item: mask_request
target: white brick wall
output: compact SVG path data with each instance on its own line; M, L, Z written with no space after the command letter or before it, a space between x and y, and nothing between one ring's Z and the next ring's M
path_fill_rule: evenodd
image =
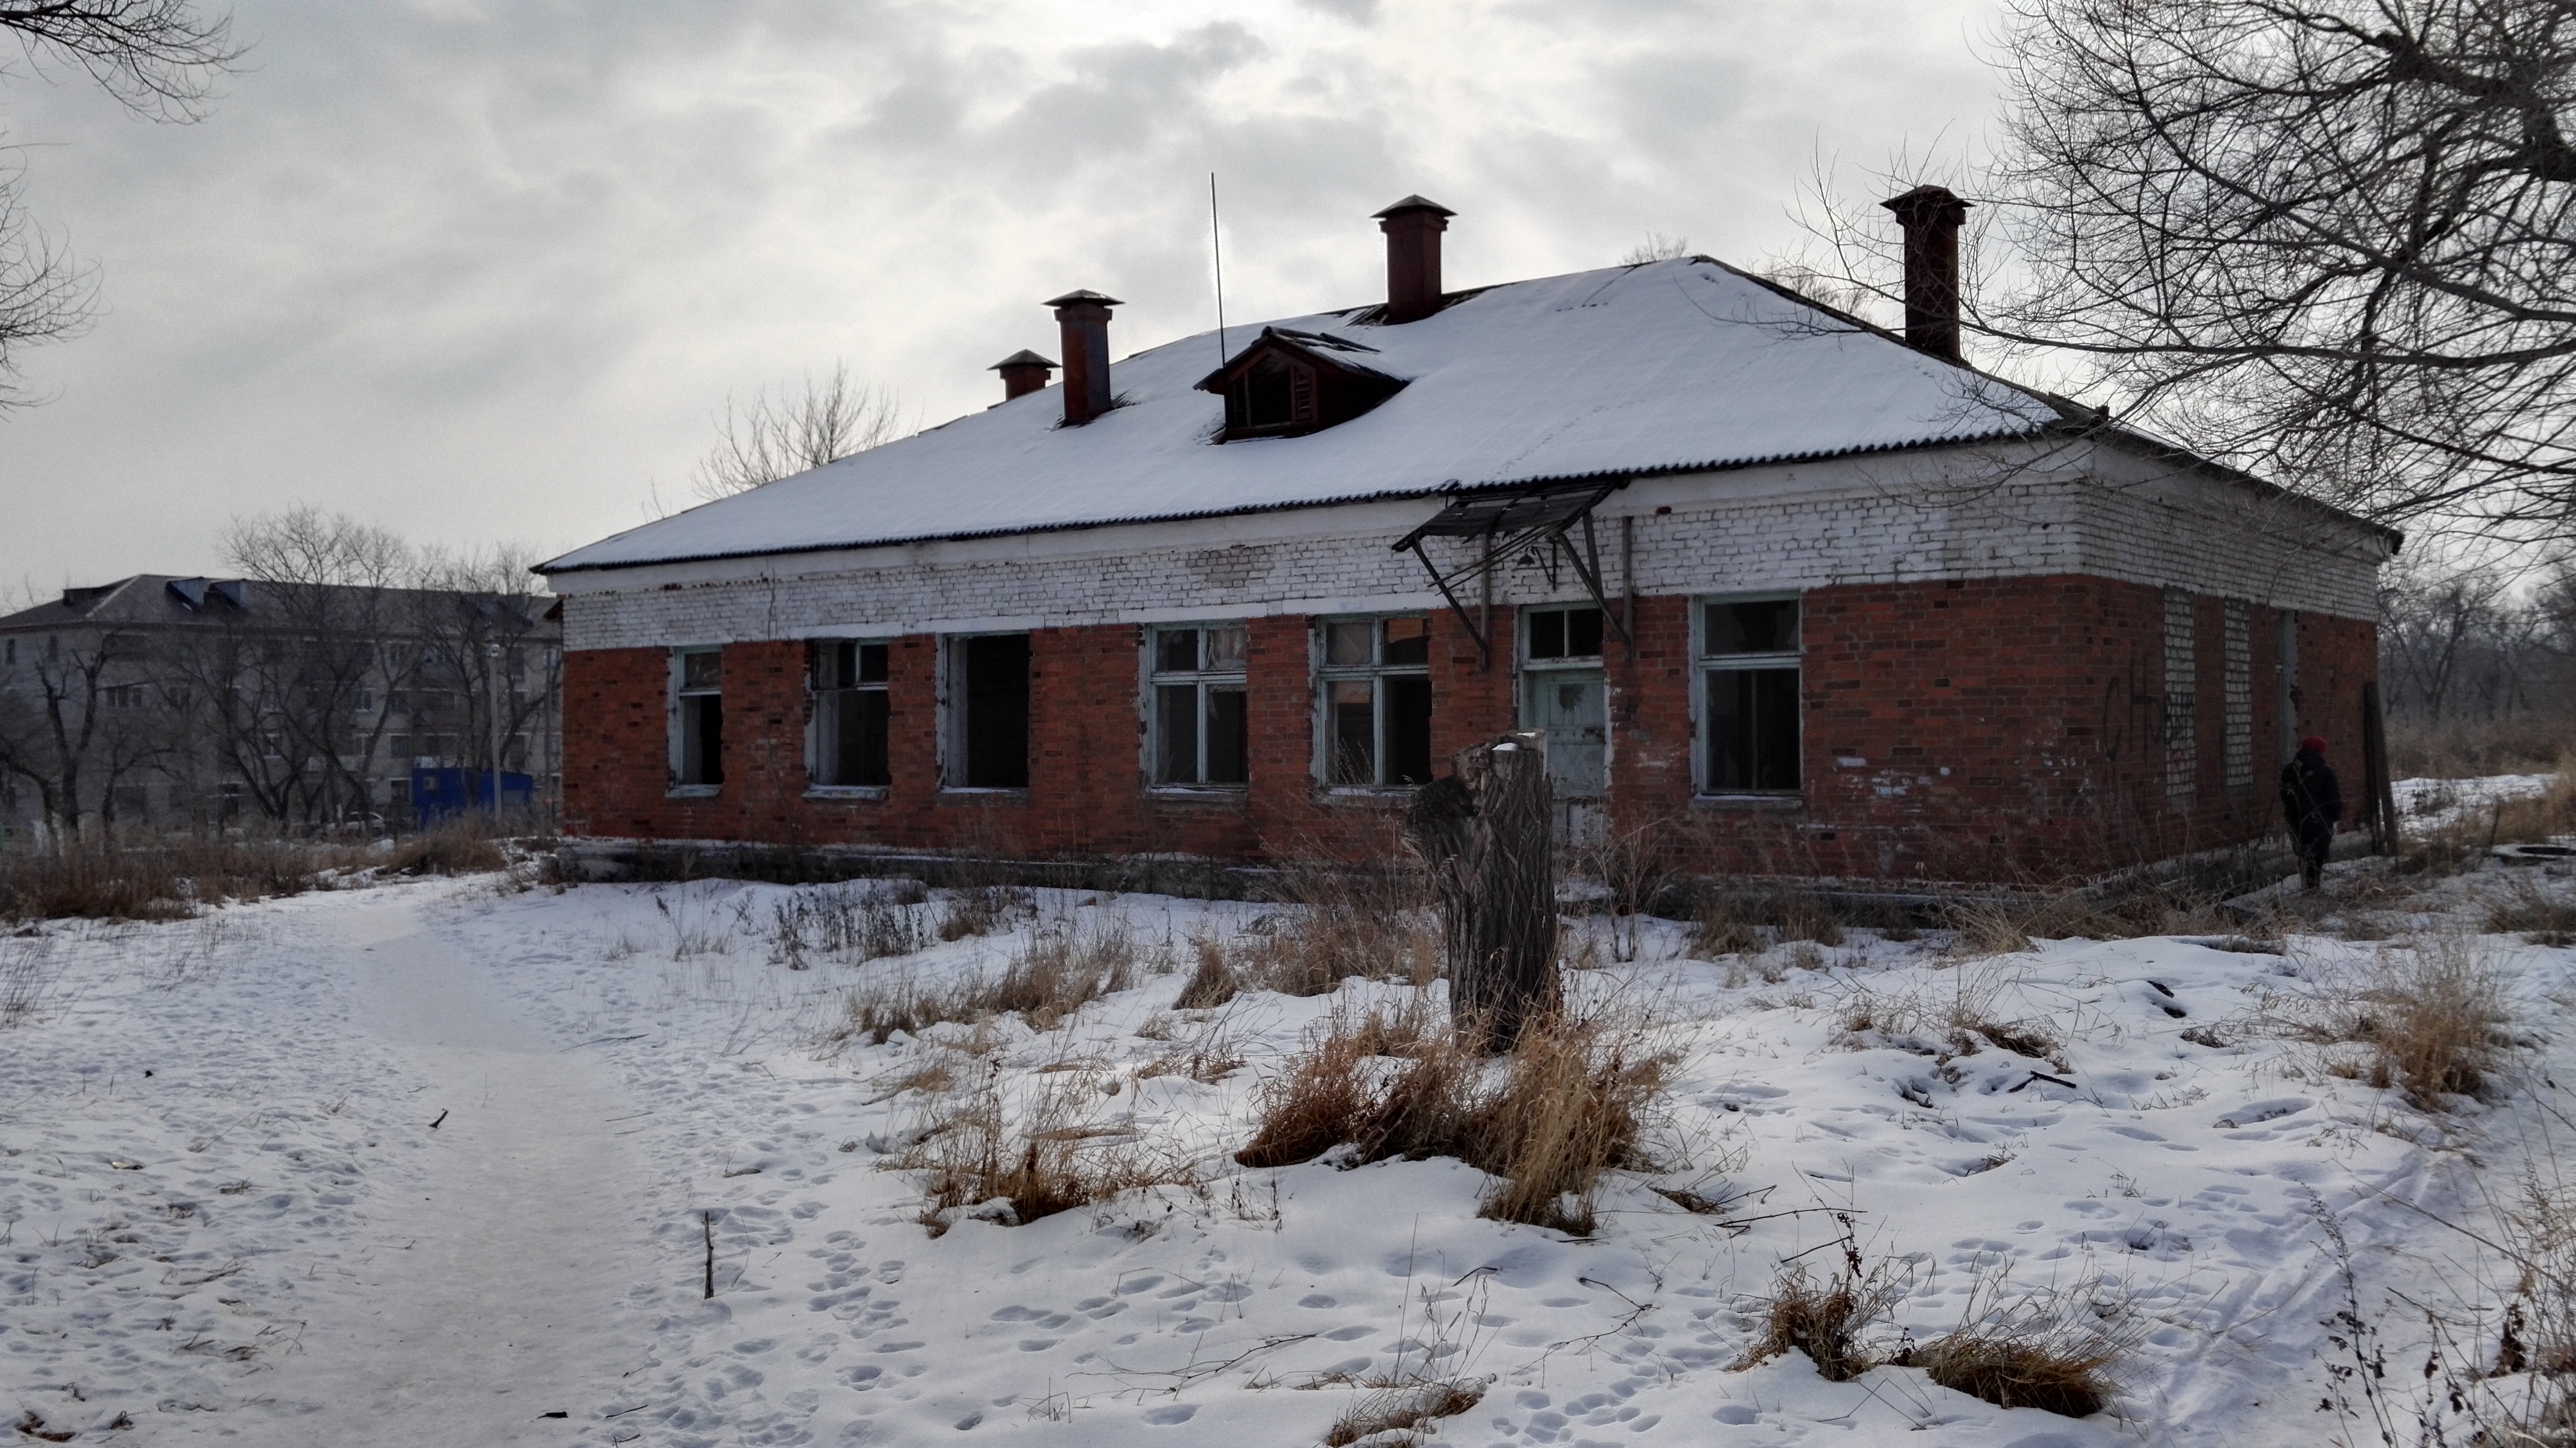
M1991 459L1911 457L1641 480L1603 504L1596 527L1604 574L1614 594L1621 585L1622 518L1633 518L1635 591L1652 595L2077 572L2355 618L2373 617L2375 544L2355 533L2320 538L2313 511L2265 505L2232 484L2136 472L2124 459L2092 459L2100 476L2074 474L2062 462L1995 472ZM1418 561L1390 545L1439 503L1421 500L869 550L832 557L793 556L564 575L566 648L583 649L1422 607L1439 601ZM1579 597L1570 569L1552 585L1537 566L1500 569L1493 594L1499 604ZM1432 547L1445 566L1468 557L1468 545L1440 539Z

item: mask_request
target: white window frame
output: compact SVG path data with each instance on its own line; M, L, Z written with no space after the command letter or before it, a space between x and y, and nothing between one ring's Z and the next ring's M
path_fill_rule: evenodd
M1789 805L1803 801L1805 790L1803 652L1808 633L1803 591L1793 589L1722 592L1694 596L1689 600L1690 698L1692 773L1696 798L1708 801ZM1799 677L1796 691L1799 786L1790 790L1716 789L1710 778L1710 748L1707 698L1711 674L1785 669L1795 670ZM1798 605L1798 649L1788 651L1711 656L1707 634L1707 610L1710 605L1787 601Z
M889 739L887 785L858 785L822 782L819 778L824 760L824 694L834 692L872 692L889 696L895 640L889 636L847 635L808 640L806 675L807 723L805 744L806 796L815 798L882 799L888 796L891 784L892 752ZM849 683L828 691L817 684L822 650L842 646L860 649L879 647L886 649L886 679L871 682Z
M1343 793L1406 792L1417 786L1388 781L1387 678L1430 678L1429 648L1436 634L1429 611L1398 610L1385 613L1328 615L1315 618L1311 636L1315 669L1313 682L1315 750L1312 763L1315 777L1327 790ZM1344 783L1335 778L1332 685L1366 680L1372 685L1373 750L1371 782ZM1392 620L1419 620L1424 624L1425 660L1421 665L1384 663L1385 624ZM1362 622L1371 624L1370 662L1364 665L1337 665L1329 662L1331 625ZM1432 697L1433 718L1436 722L1437 694Z
M668 795L675 798L714 797L722 792L721 776L716 782L692 781L686 778L686 731L683 700L712 695L718 699L719 718L723 708L722 647L717 645L672 647L669 657L669 686L666 722L668 753ZM691 688L686 683L687 658L713 654L718 660L718 678L714 689ZM717 765L720 777L722 758L720 730Z
M1216 793L1235 795L1248 791L1251 768L1250 701L1248 683L1248 623L1237 618L1149 625L1144 631L1141 699L1143 753L1141 765L1148 790L1157 793ZM1228 691L1245 696L1244 780L1208 781L1208 694ZM1188 781L1158 780L1163 743L1160 692L1165 687L1193 687L1196 697L1194 708L1196 779ZM1208 663L1207 636L1211 631L1230 629L1244 634L1245 654L1233 668L1211 668ZM1195 669L1169 671L1161 667L1162 636L1182 631L1198 635Z

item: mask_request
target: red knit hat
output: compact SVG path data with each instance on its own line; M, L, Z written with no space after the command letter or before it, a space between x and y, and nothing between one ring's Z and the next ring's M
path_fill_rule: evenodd
M2310 735L2300 740L2299 746L2302 750L2322 754L2327 747L2327 742L2322 736Z

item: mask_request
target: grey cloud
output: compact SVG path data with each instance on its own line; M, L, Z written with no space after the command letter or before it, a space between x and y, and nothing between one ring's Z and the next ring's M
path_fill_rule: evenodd
M1990 0L1849 0L1820 20L1792 3L1716 7L1574 0L1515 11L1465 1L1223 0L1176 30L1024 0L941 6L825 0L366 6L238 0L239 30L258 47L208 122L188 129L137 125L76 87L0 77L0 116L30 152L29 204L101 265L110 310L90 338L28 356L56 403L0 420L0 469L13 509L0 578L214 567L206 541L226 516L307 497L433 539L519 536L562 546L638 521L649 481L674 496L723 399L844 356L857 374L897 385L935 421L992 400L991 360L1053 339L1040 299L1079 284L1127 296L1115 343L1122 353L1210 323L1205 176L1223 175L1230 317L1238 321L1372 299L1383 280L1371 210L1416 189L1459 208L1450 274L1466 283L1604 264L1649 226L1737 252L1778 244L1777 215L1819 134L1860 147L1985 110L1956 17L1985 14ZM1701 75L1726 77L1722 107L1697 91Z

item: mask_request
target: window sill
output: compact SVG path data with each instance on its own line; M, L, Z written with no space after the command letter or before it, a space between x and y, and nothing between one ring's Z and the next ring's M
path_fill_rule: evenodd
M1145 789L1146 798L1160 802L1242 805L1248 802L1249 790L1246 785L1152 785Z
M890 789L886 786L846 786L812 785L804 791L803 798L820 801L882 801L889 797Z
M1410 800L1419 786L1318 786L1313 796L1322 803L1358 806L1372 804L1401 804Z
M942 786L937 793L942 803L967 804L985 802L997 804L1025 803L1032 793L1028 787L994 787Z
M1693 797L1694 807L1718 810L1794 811L1803 809L1805 801L1802 793L1778 794L1701 794Z
M666 799L706 799L719 797L722 789L721 784L686 784L671 786L666 792Z

